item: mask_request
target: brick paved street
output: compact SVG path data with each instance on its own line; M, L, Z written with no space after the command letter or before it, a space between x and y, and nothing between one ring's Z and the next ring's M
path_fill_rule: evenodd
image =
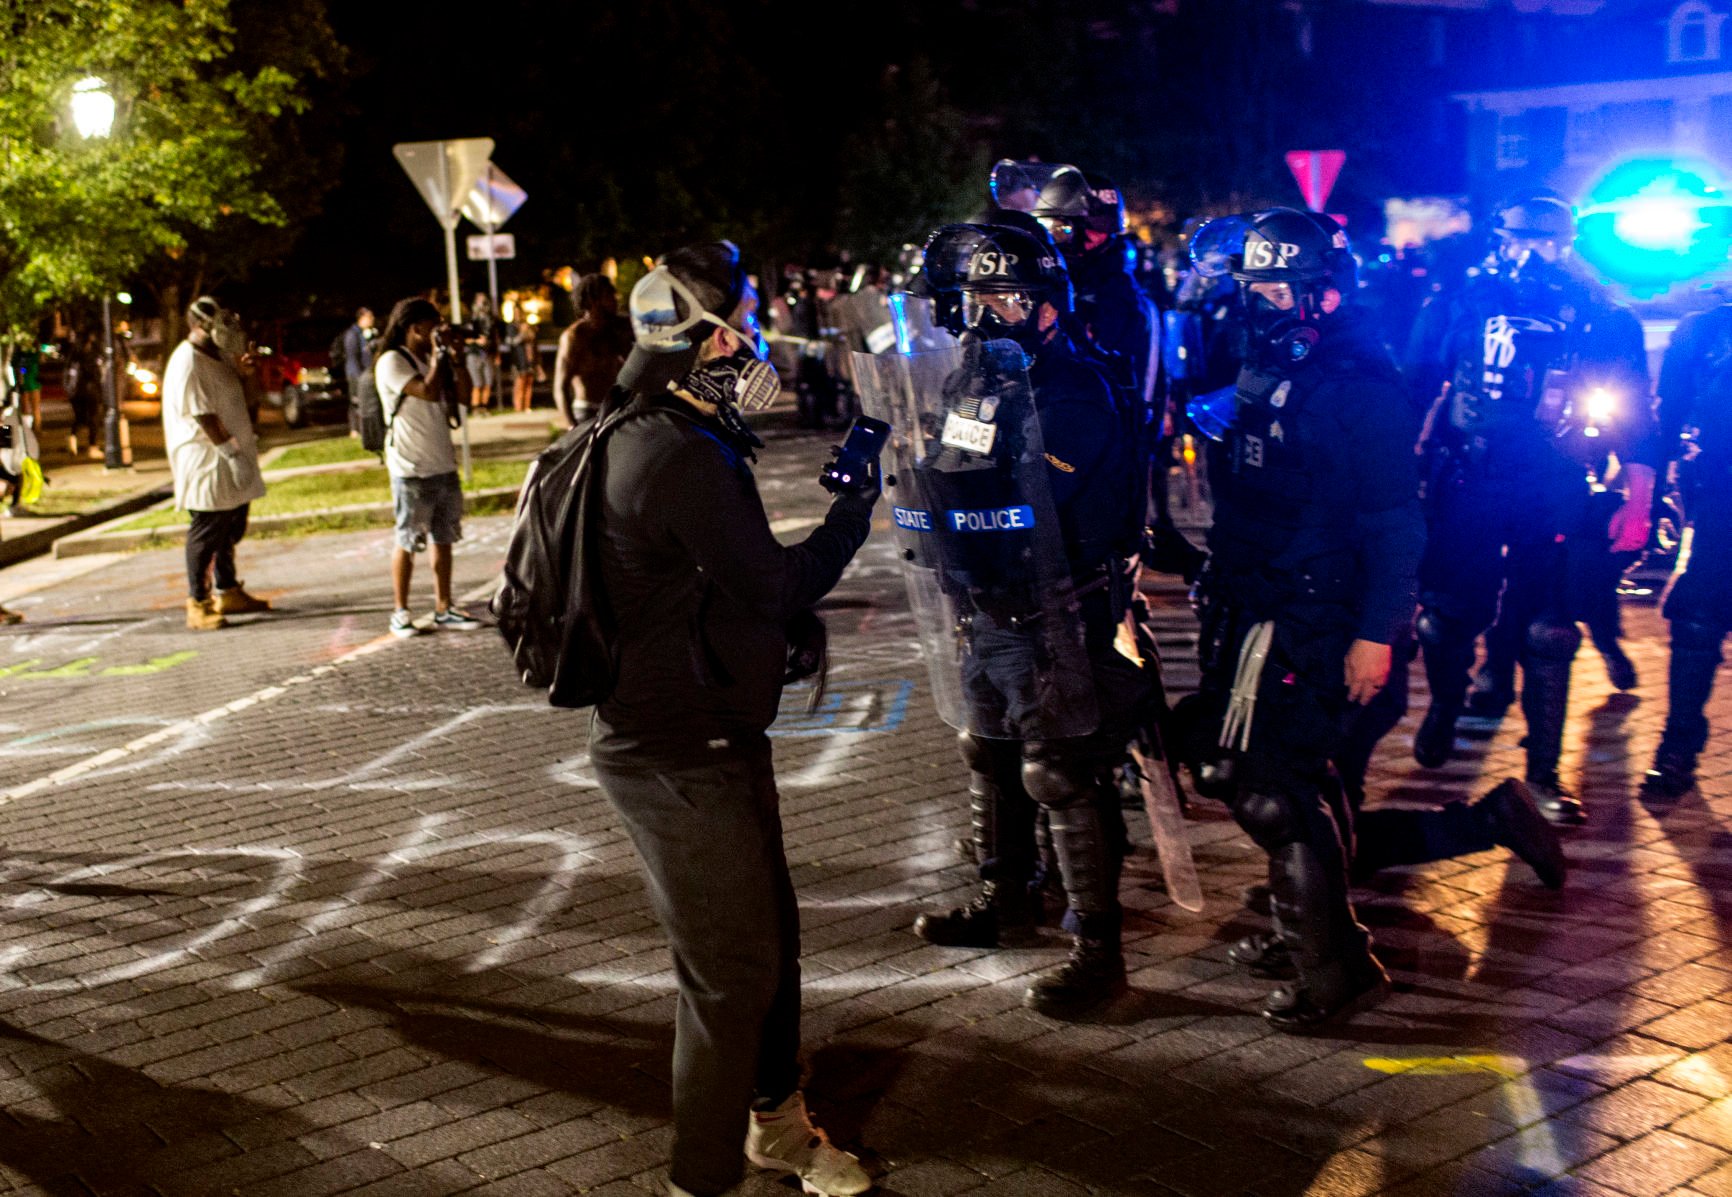
M517 683L491 632L385 640L388 532L242 544L242 575L283 610L211 636L182 631L179 553L95 559L51 588L17 596L19 572L0 573L0 597L30 617L0 642L0 1159L0 1180L14 1191L56 1194L639 1194L659 1191L668 1152L672 975L627 843L587 771L584 717L551 709ZM1634 795L1664 714L1664 626L1650 607L1627 613L1640 690L1613 695L1591 648L1579 657L1565 775L1588 799L1593 822L1570 838L1571 883L1554 894L1499 852L1383 876L1360 908L1399 984L1387 1005L1323 1036L1271 1035L1255 1011L1268 986L1229 969L1225 947L1254 926L1237 907L1262 858L1215 804L1195 803L1190 827L1208 904L1199 916L1170 905L1146 847L1127 866L1132 995L1087 1024L1057 1024L1020 1008L1026 975L1061 958L1058 932L1036 949L990 953L929 948L907 929L919 906L956 901L972 888L950 845L966 826L965 779L917 656L886 529L882 527L830 602L833 693L815 718L792 693L776 744L789 848L804 913L809 1096L825 1127L880 1174L885 1194L1057 1197L1084 1192L1179 1195L1732 1194L1732 753L1722 738L1704 761L1705 798L1649 810ZM1519 726L1509 725L1440 775L1421 775L1407 754L1425 692L1415 672L1415 713L1383 746L1373 784L1400 801L1480 791L1520 767ZM765 502L791 536L817 511L818 440L780 439L765 454ZM506 525L477 521L457 557L459 591L476 591L498 567ZM1160 614L1171 681L1190 684L1189 615L1175 594ZM749 1193L791 1193L785 1182L753 1177ZM1732 727L1732 686L1715 717Z

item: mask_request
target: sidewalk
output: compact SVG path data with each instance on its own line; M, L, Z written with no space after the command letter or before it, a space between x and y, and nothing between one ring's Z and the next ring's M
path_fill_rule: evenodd
M42 499L30 515L5 517L0 524L0 568L55 549L58 542L165 502L172 496L173 479L163 451L160 416L155 404L126 404L133 464L124 471L108 471L101 461L69 453L70 408L61 398L44 393L43 428L38 435L47 482ZM528 413L487 415L471 421L472 447L483 448L519 441L527 453L544 444L556 415L549 408ZM321 425L296 430L282 425L278 410L267 403L260 413L261 459L270 480L270 462L290 447L345 434L342 425ZM354 464L342 464L335 469L355 468Z

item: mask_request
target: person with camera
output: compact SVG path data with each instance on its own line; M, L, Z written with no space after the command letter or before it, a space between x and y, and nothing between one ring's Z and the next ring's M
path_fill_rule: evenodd
M443 321L437 308L426 299L417 297L399 301L391 312L373 370L386 422L386 460L395 508L396 544L392 559L393 611L389 626L393 635L404 638L435 630L473 630L483 625L452 605L452 546L460 539L463 498L450 431L464 419L467 375L461 367L462 341ZM408 608L415 555L430 543L434 576L435 610L429 625L417 623Z
M198 631L224 628L229 615L269 611L271 603L248 593L236 575L235 546L245 535L251 502L264 497L265 487L259 467L256 436L247 401L247 382L254 370L253 356L238 316L210 296L197 298L187 311L189 333L169 357L164 373L161 396L165 446L174 480L176 506L189 511L191 520L185 551L189 594L186 604L186 627Z
M668 938L678 982L673 1074L674 1140L670 1194L717 1195L740 1182L744 1161L798 1176L808 1194L855 1194L872 1184L854 1156L830 1145L809 1119L800 1088L799 912L785 857L768 728L776 717L797 627L818 624L810 608L831 589L868 534L880 484L875 463L838 485L824 522L799 544L784 547L772 534L750 465L760 444L741 416L781 394L757 321L758 296L731 242L688 246L667 255L632 291L629 308L636 342L600 417L611 426L589 523L601 594L613 625L616 686L595 709L589 750L596 776L634 841L646 873L651 903Z

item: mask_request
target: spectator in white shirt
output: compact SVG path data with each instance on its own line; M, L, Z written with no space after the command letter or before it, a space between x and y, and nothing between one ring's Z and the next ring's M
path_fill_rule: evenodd
M254 362L238 317L209 296L198 298L188 309L189 335L170 355L163 377L162 400L165 445L174 480L176 506L190 512L191 524L186 544L186 566L189 591L185 609L188 629L213 630L227 626L227 616L270 610L270 603L247 592L236 575L235 546L246 533L250 503L264 496L265 488L259 468L257 440L245 396L243 376L251 373Z

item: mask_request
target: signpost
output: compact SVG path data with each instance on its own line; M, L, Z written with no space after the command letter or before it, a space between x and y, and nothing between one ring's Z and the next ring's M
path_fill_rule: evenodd
M515 258L515 243L513 234L503 233L470 235L466 240L467 256L470 261L483 261L510 260ZM496 275L490 265L490 285L496 290Z
M455 235L458 218L475 183L486 168L495 143L490 137L439 141L400 143L393 146L393 153L444 230L451 321L460 324L462 315ZM466 480L473 479L467 416L465 411L461 422L463 467Z
M1345 162L1346 152L1338 150L1295 150L1285 154L1285 160L1296 181L1309 209L1315 212L1323 212L1329 196Z
M490 297L496 314L500 311L496 260L515 258L514 239L509 235L502 235L506 250L500 251L501 237L494 236L527 199L527 193L489 160L463 202L462 214L483 231L492 241L493 253L476 254L476 242L483 239L469 238L469 255L472 260L486 260L488 264Z

